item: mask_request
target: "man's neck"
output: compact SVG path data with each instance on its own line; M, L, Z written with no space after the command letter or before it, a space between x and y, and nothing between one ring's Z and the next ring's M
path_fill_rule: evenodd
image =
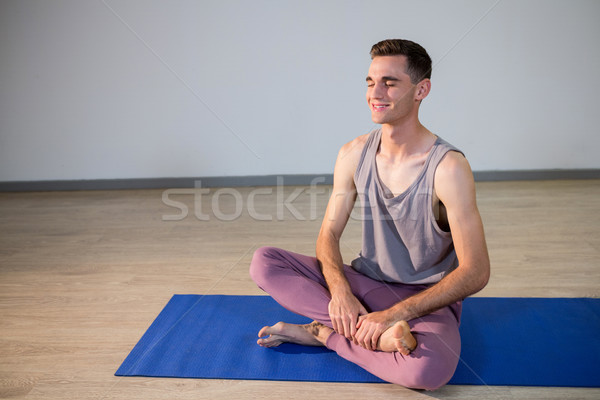
M435 136L417 120L407 121L402 124L382 124L382 130L380 152L391 158L405 158L417 153L422 153L428 150L435 140Z

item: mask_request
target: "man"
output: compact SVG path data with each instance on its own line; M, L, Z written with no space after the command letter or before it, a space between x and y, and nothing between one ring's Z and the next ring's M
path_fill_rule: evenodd
M270 347L286 342L327 347L386 381L412 388L433 390L447 384L456 369L461 346L458 328L463 298L483 289L489 278L489 261L482 223L476 204L474 183L470 166L461 152L431 132L420 123L418 113L421 102L430 92L431 60L425 49L411 41L397 39L379 42L372 47L366 97L373 121L382 127L345 144L339 152L335 166L333 190L317 241L316 258L267 247L256 250L250 269L253 280L284 307L315 320L309 325L295 325L282 322L263 328L259 333L258 345ZM357 196L362 204L363 243L361 253L349 266L343 264L339 242Z

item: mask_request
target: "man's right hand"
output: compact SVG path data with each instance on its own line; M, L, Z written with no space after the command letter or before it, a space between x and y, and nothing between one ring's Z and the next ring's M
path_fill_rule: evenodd
M352 293L348 292L348 293L333 295L328 307L328 309L334 331L352 341L357 330L356 327L359 315L364 315L368 313L364 306L360 302Z
M354 175L369 134L365 134L344 145L339 151L334 172L333 188L319 234L317 241L316 254L332 298L328 306L329 315L332 322L332 328L338 333L351 340L356 333L359 314L367 314L364 307L353 294L344 273L344 265L339 242L342 234L352 212L357 196L356 188L354 182Z

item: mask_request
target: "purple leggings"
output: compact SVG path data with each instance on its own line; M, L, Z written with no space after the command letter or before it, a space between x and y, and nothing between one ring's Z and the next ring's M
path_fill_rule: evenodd
M408 321L412 332L418 343L417 348L408 356L404 356L398 352L390 353L366 350L334 332L327 339L326 346L342 357L360 366L383 380L411 388L433 390L445 385L453 375L458 363L461 345L458 329L462 303L458 302L425 316ZM286 251L272 247L262 247L255 252L250 268L250 274L255 283L284 307L289 310L317 321L332 328L328 307L331 297L316 258ZM354 270L350 266L344 265L344 271L354 294L369 312L384 310L403 299L427 288L427 285L410 285L386 283L374 280Z

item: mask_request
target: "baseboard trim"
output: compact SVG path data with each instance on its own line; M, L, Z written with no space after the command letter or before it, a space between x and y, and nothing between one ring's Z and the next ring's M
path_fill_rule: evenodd
M545 180L573 180L600 179L600 169L540 169L538 170L515 170L497 171L474 171L474 177L476 181L512 181Z
M287 186L319 184L329 185L333 183L333 178L332 174L312 175L275 175L204 177L198 178L156 178L122 179L74 180L28 181L0 182L0 192L54 191L108 190L164 189L169 188L191 188L236 187L269 186L283 185Z
M160 178L77 180L19 181L12 181L0 182L0 192L64 191L101 190L128 190L143 189L231 187L272 186L280 185L291 186L320 185L330 185L334 182L332 174L305 174L301 175L271 175L249 176L233 176L190 178ZM539 180L565 180L600 179L600 169L576 169L568 170L555 169L551 170L519 170L497 171L474 171L475 181L508 181Z

